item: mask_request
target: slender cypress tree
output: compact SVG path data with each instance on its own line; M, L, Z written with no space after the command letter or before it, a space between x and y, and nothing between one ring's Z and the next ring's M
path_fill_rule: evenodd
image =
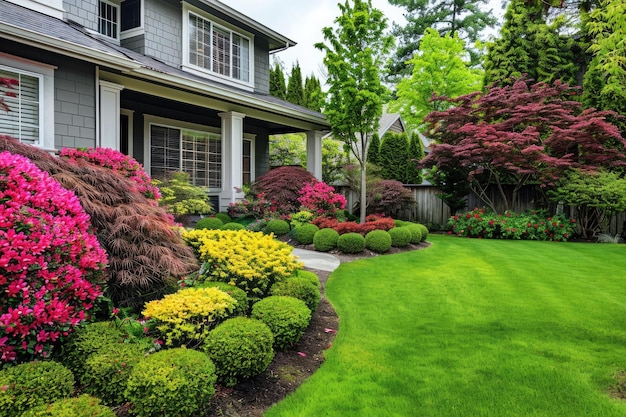
M286 96L286 100L292 103L299 105L304 105L304 97L303 82L300 65L297 62L292 68L291 74L288 82Z
M270 68L270 95L278 98L285 99L286 97L286 86L285 77L282 68L278 62L276 62L274 68Z

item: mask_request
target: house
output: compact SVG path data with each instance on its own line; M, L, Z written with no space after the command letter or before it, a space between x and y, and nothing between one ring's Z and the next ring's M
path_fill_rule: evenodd
M169 171L183 170L189 173L194 184L209 188L209 194L221 210L244 196L236 189L269 169L269 136L275 134L307 132L308 169L321 180L321 138L330 127L324 115L268 95L270 55L293 46L295 42L217 0L0 0L0 77L17 78L19 83L15 98L7 97L11 112L0 111L0 134L8 134L24 142L52 151L67 147L110 147L130 155L143 164L147 172L157 178Z

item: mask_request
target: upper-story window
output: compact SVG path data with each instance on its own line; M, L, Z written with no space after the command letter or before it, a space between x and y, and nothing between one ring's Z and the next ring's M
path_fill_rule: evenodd
M186 36L187 44L185 61L188 65L196 69L232 79L244 84L251 84L251 63L252 43L250 38L234 31L229 28L214 22L193 12L189 11L187 15L187 27Z
M121 3L121 30L122 32L133 29L138 28L142 26L142 0L123 0Z
M115 39L119 39L119 5L113 3L105 0L100 0L99 3L98 26L98 32L103 35Z

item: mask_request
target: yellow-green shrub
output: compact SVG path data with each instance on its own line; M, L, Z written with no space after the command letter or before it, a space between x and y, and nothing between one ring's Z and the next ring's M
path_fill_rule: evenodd
M274 345L275 349L283 350L292 346L299 341L309 324L311 316L311 311L304 301L290 296L269 296L254 304L252 308L251 317L259 320L266 324L271 330L274 337Z
M88 395L82 395L78 397L62 399L50 404L40 406L30 409L21 415L21 417L108 417L115 417L115 413L110 409L100 403L100 399L92 397Z
M162 333L166 346L178 346L183 345L192 346L197 345L205 339L211 329L234 313L237 300L218 288L187 288L165 296L164 298L147 303L142 313L156 322L156 328Z
M295 259L292 254L293 248L285 243L274 239L273 234L265 235L261 232L220 230L195 230L183 233L183 238L198 254L200 260L203 264L201 271L204 280L226 282L237 286L245 291L250 299L258 299L266 296L273 283L281 281L294 274L295 271L302 268L303 264Z
M301 300L305 302L307 306L312 312L316 310L319 304L321 298L320 289L308 279L304 277L293 277L284 281L275 283L272 287L270 293L276 296L290 296Z

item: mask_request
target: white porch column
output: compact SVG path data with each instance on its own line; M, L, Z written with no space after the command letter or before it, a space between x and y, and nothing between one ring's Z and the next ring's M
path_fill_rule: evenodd
M322 181L322 140L323 132L319 131L307 131L306 134L307 170L315 176L318 180Z
M124 86L106 81L100 80L99 85L100 90L99 95L100 99L99 104L99 115L100 119L99 126L100 127L99 138L97 141L97 146L107 148L111 148L116 150L120 150L120 93Z
M220 194L220 211L224 210L228 207L229 203L233 203L238 200L243 199L244 194L235 190L235 186L240 189L243 185L242 170L243 128L243 120L246 114L234 112L224 112L218 114L221 119L222 155L222 191Z

